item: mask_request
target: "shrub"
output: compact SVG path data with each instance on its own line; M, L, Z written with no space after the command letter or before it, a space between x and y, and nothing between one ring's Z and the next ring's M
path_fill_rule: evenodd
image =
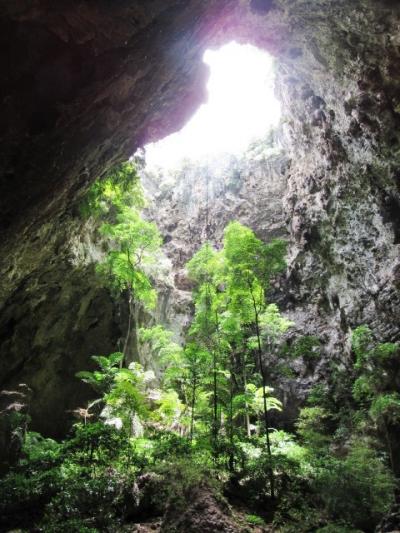
M265 524L265 523L264 519L257 515L249 514L247 515L246 516L246 520L249 524L257 526L264 526Z
M318 450L323 450L328 444L330 440L329 431L329 424L331 417L330 413L325 409L321 407L306 407L301 410L299 416L297 424L297 431L303 442L315 452Z
M321 463L314 482L314 488L320 496L329 515L335 520L343 520L347 523L364 530L369 531L377 524L384 513L388 511L393 501L394 489L394 482L393 477L374 451L362 444L353 444L353 448L345 459L338 459L331 456L324 459Z
M294 343L292 349L292 356L295 358L302 357L307 364L311 364L313 361L317 361L321 356L321 343L318 337L311 335L306 335L298 338Z
M348 525L341 523L332 523L316 530L316 533L362 533L360 529L355 529L352 527Z
M41 525L46 532L71 532L108 531L117 525L124 515L125 507L125 494L133 486L133 480L110 469L96 478L89 478L84 474L75 476L65 479L59 492L46 507L45 515ZM78 526L84 529L72 529Z
M179 457L184 457L190 455L192 450L191 445L187 437L182 437L173 432L165 431L158 431L154 434L153 441L153 445L152 458L154 463L161 462L166 460L171 461L171 459Z

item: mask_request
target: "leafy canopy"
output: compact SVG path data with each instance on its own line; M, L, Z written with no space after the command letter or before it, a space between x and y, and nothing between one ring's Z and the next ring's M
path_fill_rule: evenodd
M89 196L88 202L92 207L92 211L102 222L99 233L105 237L108 247L108 251L105 257L97 266L97 270L109 286L119 292L128 291L131 298L141 303L148 309L154 308L156 301L156 293L152 286L152 282L148 273L148 267L155 262L155 257L162 241L156 225L143 219L141 211L145 204L142 188L133 163L129 162L119 166L106 178L98 182Z

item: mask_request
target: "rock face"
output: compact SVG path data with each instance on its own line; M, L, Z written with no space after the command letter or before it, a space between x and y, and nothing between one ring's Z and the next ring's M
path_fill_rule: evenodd
M283 198L286 188L286 176L289 160L272 140L269 147L260 141L257 149L250 150L240 158L233 155L226 155L198 163L188 162L183 164L182 169L162 175L145 171L142 180L147 196L152 200L146 214L147 218L156 221L164 241L163 249L172 262L175 273L175 284L178 288L189 289L183 268L186 263L208 238L217 247L221 247L224 227L232 220L237 220L250 227L264 240L287 235L283 203Z
M238 533L242 528L238 527L227 504L218 500L211 490L207 487L201 486L191 492L188 499L191 502L189 507L182 512L182 509L175 509L171 505L164 516L161 530L163 533L184 532L190 531L194 533L211 533L215 531L220 531L224 533Z
M283 201L286 185L286 177L289 161L280 148L271 140L269 146L262 141L241 157L226 155L210 159L201 163L186 162L180 170L159 172L143 170L142 181L150 205L144 212L145 217L156 222L163 239L162 250L169 262L169 277L160 277L157 284L158 304L154 318L174 332L176 340L182 340L193 315L193 308L191 291L192 286L184 266L208 239L218 248L222 246L223 232L229 221L237 220L253 229L265 242L276 237L287 238ZM146 359L145 354L140 354L142 359Z
M399 215L400 211L399 180L399 112L398 33L399 13L390 2L375 8L372 3L362 2L351 7L342 5L343 17L340 28L332 24L330 16L320 20L319 29L312 31L301 22L304 12L299 6L292 12L293 21L303 33L303 42L313 43L303 49L303 58L292 71L288 64L280 68L278 88L285 106L288 147L292 157L285 204L291 240L289 275L289 296L293 299L291 307L308 315L311 327L319 324L326 331L328 350L345 355L343 337L349 328L367 322L382 340L399 340L399 300ZM308 66L308 72L299 70L301 63ZM333 18L335 11L330 3L329 12ZM393 36L386 42L386 35Z
M2 77L1 99L3 106L0 127L1 152L0 159L0 224L3 228L20 226L21 217L30 221L45 220L64 210L86 185L122 157L127 159L140 143L165 135L174 128L181 126L203 99L207 71L201 62L202 46L207 28L229 2L221 0L183 2L179 0L121 1L112 4L106 0L71 3L65 0L55 3L48 0L17 0L0 6L1 43L3 52L0 58Z
M0 62L2 72L0 138L0 206L2 233L0 264L2 284L0 288L0 387L25 382L32 387L34 428L53 434L62 431L67 411L82 397L73 374L84 367L90 354L114 350L123 329L118 306L95 281L92 264L84 258L92 253L89 243L77 247L87 233L80 223L71 223L71 209L93 179L143 144L179 128L204 97L206 71L200 62L203 49L235 38L265 48L277 56L277 88L283 107L286 151L290 160L283 206L290 243L289 266L281 302L303 331L317 334L323 339L325 352L347 364L349 327L368 322L382 341L399 339L400 139L400 4L392 0L318 0L312 3L299 0L251 1L219 0L83 1L16 0L0 5L2 50ZM224 204L216 206L219 214L227 208L242 209L244 221L267 237L263 199L240 198L232 186L224 184ZM165 217L172 215L171 198L159 197ZM320 367L313 374L323 378L328 369ZM167 231L175 240L179 227ZM310 378L304 377L302 390L306 391ZM185 259L176 254L172 258L177 264ZM280 213L274 231L281 227Z
M42 226L39 232L21 241L9 258L9 269L2 272L2 277L9 280L8 291L4 293L0 324L0 349L2 356L0 362L1 387L15 388L19 383L28 383L34 392L29 413L37 430L55 436L62 435L72 417L71 411L84 403L91 393L75 376L76 372L91 366L90 355L110 353L116 350L125 327L125 320L121 318L121 302L114 301L95 276L93 261L99 258L99 252L91 243L88 236L92 235L93 228L67 216L65 219Z
M13 390L3 390L0 394L0 444L1 448L0 459L0 476L7 472L10 465L14 465L20 457L26 432L28 428L29 416L30 396L31 390L25 384L20 384ZM16 432L16 419L18 422L18 429Z

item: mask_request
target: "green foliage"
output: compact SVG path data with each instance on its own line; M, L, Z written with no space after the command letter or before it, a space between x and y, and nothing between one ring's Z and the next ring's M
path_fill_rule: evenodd
M162 463L166 463L170 464L178 460L192 456L192 448L188 439L177 434L171 431L162 430L154 433L153 438L154 445L151 457L151 461L155 464Z
M81 206L81 212L84 217L92 216L99 217L108 214L115 204L120 207L127 205L129 206L133 205L142 209L145 205L143 190L140 183L140 178L137 173L135 166L132 162L128 161L116 166L105 176L97 180L89 189Z
M238 222L230 222L226 228L224 234L224 254L230 266L230 270L235 274L242 274L242 279L236 278L236 284L247 287L249 282L258 279L263 281L264 288L267 288L271 277L281 272L286 266L285 259L287 243L281 240L275 240L268 244L265 244L255 236L252 230L242 225Z
M159 420L163 425L165 427L173 427L180 422L183 414L185 410L185 406L180 399L177 392L171 389L161 391L160 399L156 402L158 406L155 412L155 418Z
M320 341L318 337L311 335L306 335L296 339L291 348L291 353L294 358L303 357L306 361L310 361L314 360L319 359L320 355Z
M141 211L145 205L143 191L140 183L140 179L132 162L125 162L115 168L105 177L93 184L88 193L83 206L84 214L94 216L100 223L100 233L105 238L108 248L106 256L97 266L97 272L107 285L118 293L127 291L129 295L129 313L131 314L131 304L140 302L148 309L154 308L156 301L156 293L152 286L151 280L148 272L149 266L154 263L155 255L161 245L161 238L155 224L144 220L141 215ZM130 334L130 319L124 351Z
M123 435L112 427L98 421L87 424L78 423L74 427L73 432L69 439L65 442L64 447L73 457L76 462L83 465L87 464L87 459L90 458L89 467L104 466L119 454L119 447L123 444L124 440Z
M308 334L283 347L283 337L293 323L281 315L278 306L266 300L271 281L284 267L285 243L277 240L265 245L251 230L234 221L225 230L223 248L217 251L207 242L186 265L194 283L194 315L183 347L174 342L172 333L159 325L139 329L139 340L161 369L160 380L136 362L125 368L123 352L91 357L97 368L76 374L93 388L98 397L84 411L84 423L76 424L66 442L59 443L28 432L20 462L0 483L0 527L34 527L42 531L89 532L121 530L129 513L147 516L168 515L169 509L184 511L198 487L205 487L222 502L222 490L240 500L251 514L245 515L249 526L262 527L273 518L265 512L275 512L273 527L282 532L333 531L344 532L371 531L393 503L396 484L387 461L396 475L397 433L400 422L400 395L397 391L400 373L399 345L377 342L368 327L362 326L353 333L354 370L333 368L327 381L314 387L295 424L296 434L271 428L269 416L284 409L280 400L272 395L271 380L281 377L280 359L289 356L311 362L320 356L320 339ZM101 213L104 222L101 230L113 246L99 269L118 291L128 291L131 302L142 302L147 308L154 304L154 291L146 271L160 243L156 228L141 219L139 209L142 205L137 179L133 192L128 177L133 170L125 166L119 174L99 184L91 201L93 212Z
M176 457L171 460L162 462L154 469L155 473L160 476L164 480L163 489L158 495L158 498L162 500L175 510L173 512L185 511L192 497L193 493L201 487L207 487L222 499L222 491L221 482L216 478L215 473L206 465L196 462L190 457L184 457L178 458Z
M145 384L154 378L154 373L144 371L139 363L131 363L127 369L120 366L124 355L118 352L107 356L93 356L92 359L99 365L100 369L93 372L85 371L77 373L77 377L92 386L94 390L102 395L98 400L91 403L88 409L101 402L104 407L100 416L109 424L124 429L130 434L134 431L141 433L141 424L140 419L147 417L147 402L145 394Z
M381 394L374 398L371 404L369 413L373 419L378 420L383 417L389 422L395 424L400 424L400 394L396 392L392 392L394 393Z
M278 306L275 304L266 305L264 312L260 316L260 325L263 335L269 339L275 341L291 327L295 324L281 315Z
M249 514L245 516L247 523L249 523L251 525L260 526L264 526L266 525L264 519L257 515Z
M159 248L161 244L161 239L155 224L144 221L139 213L132 208L123 206L118 213L114 223L104 223L100 230L103 235L108 237L113 247L108 253L104 261L98 265L97 270L110 285L119 292L127 290L134 296L136 300L141 302L150 309L154 307L156 300L156 294L149 277L145 271L145 267L154 261L154 254Z
M372 421L378 437L385 443L385 447L389 457L392 469L396 476L400 476L400 446L398 440L398 436L400 429L400 396L398 392L398 386L400 375L400 345L395 343L377 343L370 329L366 326L360 326L353 332L352 345L356 357L355 366L357 377L352 388L353 396L360 407L358 419L358 425L366 431L371 431Z
M400 347L397 343L377 343L374 339L372 332L368 326L363 325L355 329L352 334L352 347L356 357L356 361L355 365L358 370L367 370L367 365L382 366L391 362L398 360Z
M286 490L281 497L274 521L279 530L290 532L301 531L373 531L376 525L393 503L395 484L394 478L382 459L367 441L359 442L352 440L347 450L340 450L339 456L327 446L329 435L325 433L322 447L316 434L318 426L312 429L312 438L302 447L298 449L296 443L291 454L291 467L287 464L284 470L286 477ZM323 414L313 412L309 417L314 422ZM290 437L284 437L283 442L288 442L292 446ZM283 447L282 452L288 459L288 455Z
M352 336L352 345L354 352L356 356L356 366L359 367L363 364L372 342L372 333L368 327L364 325L358 327L353 331Z
M180 363L182 358L182 347L172 340L173 334L172 332L167 330L161 325L157 325L150 328L140 328L139 333L139 339L142 344L148 344L151 350L153 359L157 360L162 365L168 366L175 362Z
M318 531L321 525L325 523L322 512L315 503L309 501L310 496L307 492L308 488L307 484L301 482L296 480L291 482L286 493L282 497L278 508L275 513L273 523L277 531L284 533L304 533Z
M246 393L244 397L247 403L249 410L259 415L261 415L263 411L264 405L263 406L264 392L263 387L257 388L254 384L248 383L246 387ZM275 397L271 396L271 392L273 392L273 388L267 386L266 392L267 396L266 400L267 406L268 411L273 410L282 411L282 402Z
M199 250L187 265L189 274L196 283L194 292L195 314L189 333L193 346L209 355L211 375L192 381L195 401L191 405L191 436L196 425L194 421L195 404L203 391L210 396L209 412L196 409L196 418L204 417L211 429L211 443L215 462L227 460L228 468L232 473L243 460L237 441L243 431L250 437L250 417L256 418L259 429L264 428L268 458L266 465L270 484L271 496L274 497L274 477L269 438L268 411L282 409L282 402L270 395L271 389L266 385L267 374L263 360L263 350L270 354L282 335L293 324L280 315L277 305L266 303L266 295L271 279L283 270L285 263L286 242L276 240L266 244L256 237L253 231L237 222L231 222L225 229L222 250L216 251L208 242ZM227 422L226 436L221 430L224 418Z
M325 447L329 444L330 440L329 433L329 421L331 417L330 413L322 407L315 406L302 408L296 425L298 434L304 443L315 453L322 450L325 451Z
M307 404L311 406L319 405L323 406L326 402L328 392L328 388L326 384L318 383L312 387L309 394L307 398Z
M309 407L302 408L296 426L303 447L291 457L298 463L298 470L293 472L289 483L288 494L281 499L274 521L285 531L372 531L393 503L396 484L395 478L389 468L388 462L396 474L397 439L399 398L397 390L393 390L398 377L398 345L377 343L370 329L364 326L356 329L353 335L353 347L356 358L355 371L333 369L329 382L315 386L308 400ZM296 494L302 493L301 500ZM382 453L385 447L387 453Z
M129 446L122 434L113 428L100 423L81 425L76 425L72 434L64 443L58 443L34 433L28 433L24 448L24 459L0 481L0 527L10 525L32 529L36 523L38 529L51 532L96 531L106 531L118 524L124 513L125 503L125 495L129 493L133 482L135 469L134 454L129 452Z
M87 533L113 530L120 521L119 515L124 509L124 493L129 490L128 480L120 473L116 473L111 470L108 472L104 471L101 475L85 480L78 477L70 477L66 483L62 485L60 492L54 497L46 507L45 513L41 524L45 531L70 533L74 531ZM93 512L94 508L98 510L95 516Z
M41 466L47 464L49 465L56 464L60 457L61 445L52 439L42 437L38 432L28 432L23 447L23 456L21 460L21 464L33 466L36 464Z
M102 413L108 424L114 424L118 427L122 427L131 435L142 433L142 425L141 420L146 418L148 412L145 391L145 384L146 380L153 379L153 373L145 373L139 363L131 363L128 369L122 368L115 376L113 385L110 390L104 397L106 408Z
M361 404L366 402L370 402L373 398L374 393L370 381L366 376L363 375L358 378L355 381L352 388L353 398L354 396L355 400Z
M316 491L320 496L330 516L334 519L341 519L363 530L369 530L372 524L376 524L384 513L388 511L393 502L394 482L390 473L373 450L362 444L353 443L351 450L345 459L337 459L333 457L326 458L318 471L314 482Z
M215 277L216 273L220 271L222 267L221 260L221 255L213 248L211 244L207 242L203 245L187 264L186 266L190 279L196 282L198 288Z
M97 393L104 394L110 390L114 382L116 374L119 372L120 365L123 359L123 353L118 352L105 356L92 356L91 358L97 363L100 369L92 372L88 371L82 371L76 374L78 378L92 386Z

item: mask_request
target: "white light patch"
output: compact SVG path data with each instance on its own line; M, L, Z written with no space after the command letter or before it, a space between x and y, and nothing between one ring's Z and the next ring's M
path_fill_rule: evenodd
M253 139L263 136L271 126L276 126L280 117L280 105L274 95L274 86L273 59L269 54L250 45L240 45L234 41L216 50L207 50L204 55L204 62L210 66L210 78L207 86L208 94L208 102L201 107L181 131L173 134L158 142L146 146L146 159L148 167L174 168L184 159L198 159L224 152L241 153Z

